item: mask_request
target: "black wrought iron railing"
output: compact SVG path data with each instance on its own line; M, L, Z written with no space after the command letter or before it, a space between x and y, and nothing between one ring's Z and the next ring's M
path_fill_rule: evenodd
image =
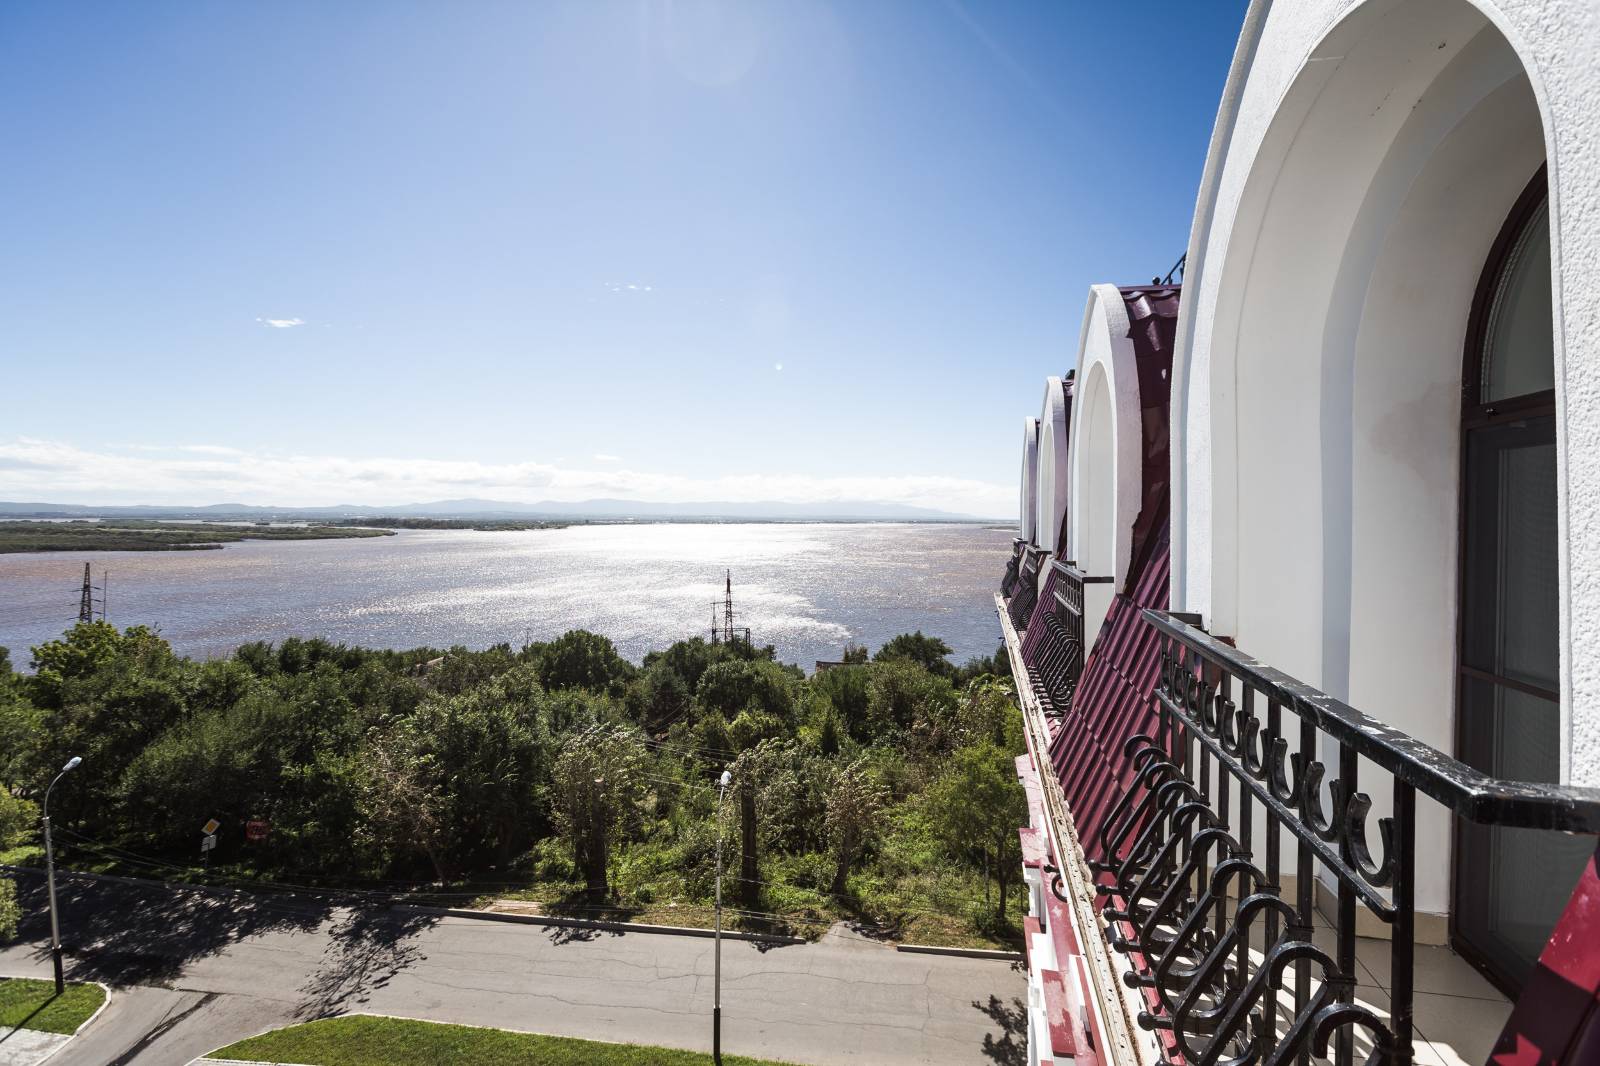
M1026 543L1021 537L1013 540L1012 554L1008 562L1001 585L1001 594L1008 599L1013 595L1018 583L1020 572L1020 565Z
M1158 1034L1166 1057L1193 1066L1271 1066L1325 1057L1342 1066L1356 1062L1406 1064L1412 1062L1417 813L1418 794L1475 823L1600 834L1600 790L1497 780L1268 666L1163 611L1145 610L1142 619L1157 631L1161 657L1153 734L1134 734L1123 744L1125 787L1105 811L1078 817L1089 868L1097 877L1107 942L1131 962L1124 980L1143 997L1139 1025ZM1357 1000L1357 910L1373 915L1389 932L1388 1013ZM1315 931L1318 882L1329 886L1331 930ZM1374 792L1388 791L1391 813L1371 820Z
M1020 633L1026 629L1037 602L1039 571L1047 554L1034 546L1023 546L1016 587L1007 600L1007 611L1013 625Z
M1053 560L1050 564L1052 599L1048 609L1033 624L1037 632L1031 635L1028 662L1030 678L1048 716L1061 717L1068 711L1081 676L1087 651L1085 619L1085 585L1111 583L1110 576L1087 576L1071 562Z

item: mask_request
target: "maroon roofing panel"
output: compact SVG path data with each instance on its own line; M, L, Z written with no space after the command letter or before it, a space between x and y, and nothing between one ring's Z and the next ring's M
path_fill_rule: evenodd
M1143 500L1133 529L1132 553L1135 560L1146 552L1167 500L1170 477L1170 415L1171 371L1181 288L1177 286L1145 286L1120 288L1130 322L1129 334L1134 350L1141 408ZM1130 573L1127 586L1130 590L1137 579Z
M1495 1066L1546 1066L1550 1064L1593 1064L1600 1061L1600 953L1595 946L1600 940L1600 850L1585 866L1567 906L1507 1022L1488 1061Z
M1157 632L1142 620L1143 608L1167 609L1168 600L1169 551L1167 529L1161 524L1132 593L1115 596L1088 659L1069 709L1051 743L1051 760L1084 847L1094 854L1106 814L1133 782L1132 762L1122 753L1125 742L1136 733L1152 733L1158 721L1153 698L1160 666L1160 647Z

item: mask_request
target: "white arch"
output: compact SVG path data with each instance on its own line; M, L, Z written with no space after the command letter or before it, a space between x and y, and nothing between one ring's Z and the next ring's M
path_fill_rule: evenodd
M1550 161L1552 247L1577 235L1591 253L1600 249L1600 214L1578 224L1561 214L1560 188L1576 165L1600 180L1600 164L1553 154L1552 114L1588 114L1567 127L1575 138L1600 104L1600 78L1556 37L1584 36L1578 11L1541 27L1531 5L1515 0L1493 7L1463 0L1339 3L1330 0L1250 17L1262 37L1243 43L1226 98L1239 105L1221 118L1193 235L1174 371L1174 605L1203 614L1211 631L1236 638L1241 648L1447 751L1453 749L1460 385L1471 299L1490 247L1513 202L1543 161ZM1563 716L1573 736L1567 766L1600 780L1600 715L1594 716L1588 759L1572 723L1571 510L1574 442L1590 453L1591 498L1600 483L1600 406L1575 422L1570 384L1581 365L1561 312L1578 286L1595 307L1596 268L1574 276L1553 251L1562 575ZM1446 910L1449 830L1440 811L1420 811L1418 907L1426 912ZM1527 41L1564 68L1567 103L1552 112ZM1588 653L1595 692L1600 695L1600 656ZM1588 574L1600 573L1599 543L1588 550ZM1595 357L1580 369L1600 387Z
M1077 566L1090 576L1111 576L1114 590L1123 590L1131 563L1133 528L1142 503L1142 431L1139 383L1126 305L1115 285L1092 286L1081 326L1072 421L1070 547Z
M1024 431L1020 491L1020 538L1031 545L1037 542L1037 472L1039 433L1039 419L1029 417L1024 419Z
M1069 416L1063 380L1053 376L1047 379L1040 420L1037 472L1036 511L1040 546L1054 552L1060 543L1063 522L1067 513L1070 479L1068 426Z

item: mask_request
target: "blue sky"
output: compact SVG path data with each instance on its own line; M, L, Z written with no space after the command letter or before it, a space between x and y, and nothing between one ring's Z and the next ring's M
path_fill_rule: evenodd
M9 3L0 10L0 128L8 148L0 176L0 345L6 396L0 431L0 498L80 502L395 503L440 498L887 499L992 516L1014 514L1017 423L1072 356L1089 284L1145 282L1179 257L1244 1L1158 4L887 2L748 3L578 0L570 3Z

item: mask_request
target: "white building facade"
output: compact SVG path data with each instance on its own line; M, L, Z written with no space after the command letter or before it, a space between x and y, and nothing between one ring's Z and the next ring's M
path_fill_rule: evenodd
M1193 1021L1195 982L1216 979L1215 996L1250 995L1264 954L1202 973L1207 940L1183 922L1198 910L1221 931L1248 926L1247 896L1294 927L1323 976L1295 988L1307 1029L1281 1028L1278 1051L1324 1027L1333 1061L1413 1061L1424 1030L1447 1023L1412 1018L1413 971L1428 949L1465 960L1517 1006L1501 1038L1557 1063L1600 1054L1600 927L1571 925L1600 906L1600 442L1600 2L1578 0L1254 0L1247 12L1205 163L1170 344L1152 361L1134 289L1092 288L1066 391L1051 377L1040 423L1049 427L1057 394L1067 438L1064 483L1044 489L1044 431L1025 454L1025 539L1037 578L1037 603L1005 593L1002 616L1029 727L1030 875L1035 901L1034 1033L1060 1032L1120 1062L1276 1053L1240 1015ZM1357 953L1389 976L1381 1006L1358 997ZM1595 939L1591 954L1555 952L1574 937ZM1030 1061L1049 1061L1048 1035ZM1259 980L1289 993L1282 974Z

